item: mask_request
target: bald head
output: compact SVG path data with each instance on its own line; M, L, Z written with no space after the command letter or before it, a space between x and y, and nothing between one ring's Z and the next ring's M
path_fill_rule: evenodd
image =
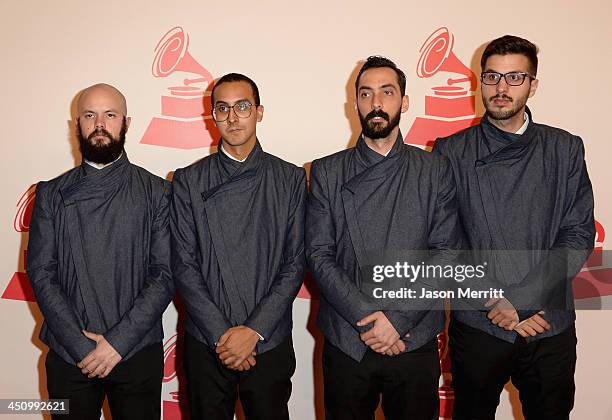
M127 106L125 96L117 89L109 84L100 83L91 86L83 90L79 97L77 105L77 113L80 116L94 106L98 108L101 106L117 113L122 117L127 116Z

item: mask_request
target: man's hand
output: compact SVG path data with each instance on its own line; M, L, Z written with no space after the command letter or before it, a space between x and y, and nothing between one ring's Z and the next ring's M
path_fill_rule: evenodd
M511 302L504 298L499 299L490 299L484 306L489 307L494 306L488 313L488 317L493 324L505 329L505 330L512 331L519 322L519 317L517 312Z
M384 353L388 356L396 356L404 352L405 350L405 345L401 338L399 339Z
M548 330L552 327L550 325L542 316L545 312L541 310L540 312L525 320L521 322L514 327L514 330L519 333L522 337L535 336Z
M371 323L374 323L373 327L366 332L360 335L362 341L374 351L384 354L397 342L400 337L399 334L382 311L377 311L365 317L356 323L359 326L364 326Z
M121 360L123 358L102 335L86 331L82 333L88 338L96 342L96 348L93 350L81 361L76 365L81 369L82 373L88 376L88 378L93 378L97 376L104 379Z
M258 334L251 328L242 325L230 328L220 337L216 347L216 352L224 365L228 368L241 371L248 370L255 365L255 354L254 350L259 338Z

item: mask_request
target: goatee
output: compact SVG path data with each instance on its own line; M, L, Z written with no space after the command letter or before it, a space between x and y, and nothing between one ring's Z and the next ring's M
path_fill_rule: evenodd
M489 100L485 102L485 107L488 115L491 119L496 120L506 120L510 119L516 115L521 111L523 107L526 103L527 97L523 98L525 99L520 98L516 101L512 98L506 95L502 94L497 94L499 95L492 96ZM492 102L496 99L504 99L509 101L510 105L513 105L510 109L502 111L496 109Z
M84 160L99 164L107 164L113 162L120 156L124 149L125 137L127 130L127 125L126 118L124 117L118 138L113 137L106 129L99 128L94 131L86 138L83 135L79 121L78 120L76 133L79 143L79 147ZM97 136L104 136L110 140L106 145L93 139Z
M370 139L374 140L388 137L394 128L399 125L400 117L400 111L391 119L388 113L381 110L373 110L364 117L361 113L358 112L364 136ZM376 117L383 118L387 123L385 126L383 122L372 122L371 120Z

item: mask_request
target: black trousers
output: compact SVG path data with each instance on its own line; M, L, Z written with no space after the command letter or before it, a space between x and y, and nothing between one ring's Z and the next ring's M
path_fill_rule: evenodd
M437 340L435 339L418 349L392 357L379 354L369 349L362 360L358 362L348 356L338 348L326 341L324 345L323 356L324 390L326 420L372 420L382 394L382 407L386 420L438 420L439 412L439 399L438 390L440 373Z
M525 420L567 420L573 407L575 390L574 376L576 361L576 334L574 325L561 334L527 343L520 335L514 343L509 343L453 319L449 329L449 341L453 380L452 384L455 393L454 420L493 420L504 385L511 379L518 391Z
M102 406L105 395L107 396L113 420L146 420L159 419L161 415L161 392L163 373L163 345L159 343L144 348L127 360L118 363L108 376L104 379L96 378L89 379L77 366L67 363L51 350L48 352L45 363L47 376L47 386L50 399L69 399L69 415L55 415L51 417L55 420L81 420L100 419Z
M295 371L296 361L291 336L275 348L256 356L256 365L246 372L240 372L226 368L221 362L213 348L198 341L189 334L185 334L184 357L184 367L187 380L188 402L191 419L214 420L232 420L238 394L247 420L282 420L289 419L288 404L292 389L291 378Z

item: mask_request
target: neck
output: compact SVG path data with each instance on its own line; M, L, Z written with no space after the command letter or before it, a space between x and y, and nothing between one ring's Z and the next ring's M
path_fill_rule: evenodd
M243 143L239 145L232 145L226 141L223 142L223 147L224 151L231 155L233 157L238 160L243 160L247 158L255 146L256 142L256 138L255 136Z
M521 127L525 121L524 114L525 116L525 108L523 107L522 109L509 119L499 120L494 119L489 116L487 117L489 122L501 130L507 132L512 133L516 133Z
M365 143L369 148L382 155L386 155L391 149L396 142L399 131L399 126L396 126L391 132L388 136L384 138L372 139L368 137L364 136Z

